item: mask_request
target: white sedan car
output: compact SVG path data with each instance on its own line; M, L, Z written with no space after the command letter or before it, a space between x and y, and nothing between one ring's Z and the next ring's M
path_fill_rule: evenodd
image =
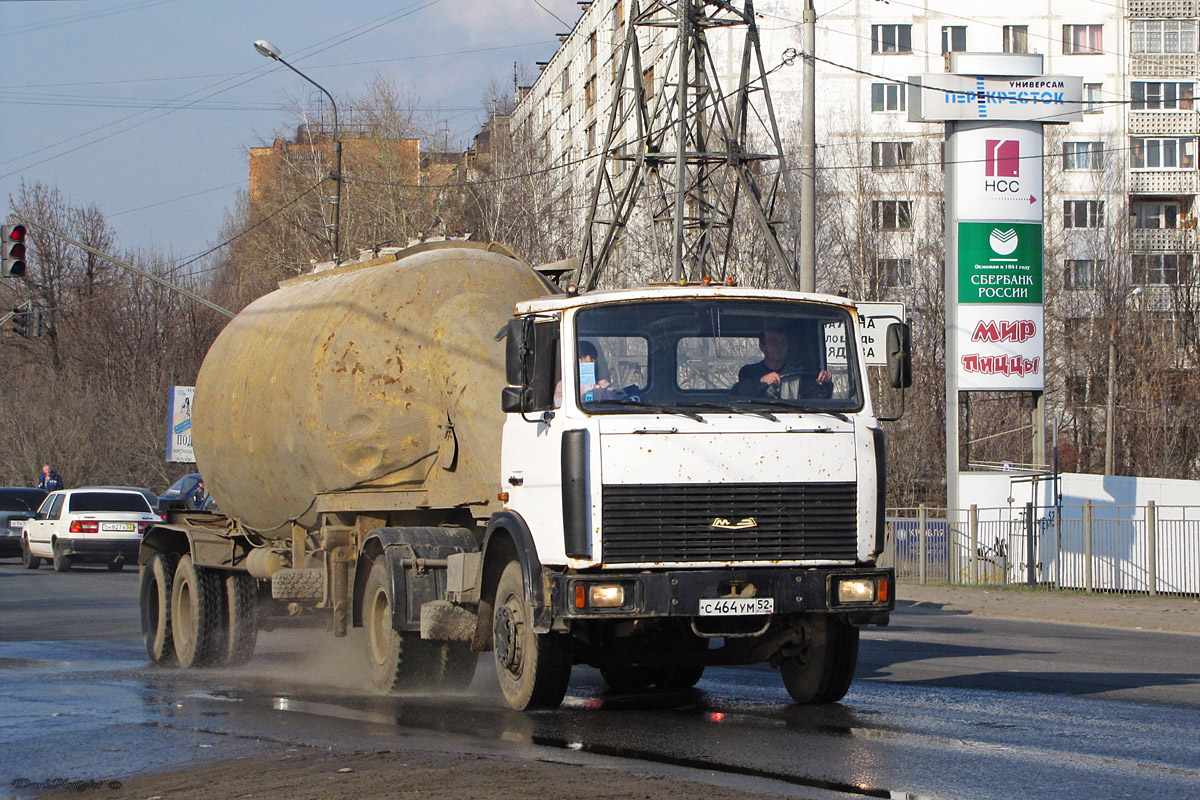
M29 569L39 568L42 558L52 561L56 571L65 572L71 569L72 563L89 562L105 563L113 571L120 571L126 562L135 563L142 538L148 527L160 521L143 492L133 488L88 487L51 492L38 509L36 518L25 522L23 536L23 563Z

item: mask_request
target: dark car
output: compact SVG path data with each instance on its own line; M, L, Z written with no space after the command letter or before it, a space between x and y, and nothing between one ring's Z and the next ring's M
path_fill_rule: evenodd
M0 558L17 557L21 555L21 539L25 520L33 518L38 508L47 495L45 490L29 487L0 487Z
M164 511L170 508L180 509L185 508L190 508L189 497L203 477L198 473L192 473L182 477L178 480L158 498L157 507Z

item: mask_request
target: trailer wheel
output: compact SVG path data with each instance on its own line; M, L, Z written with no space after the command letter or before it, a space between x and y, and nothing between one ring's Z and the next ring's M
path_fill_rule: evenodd
M401 636L393 627L391 590L384 561L380 558L373 562L364 591L363 608L363 621L367 636L367 656L372 683L382 691L392 691L398 688L400 666Z
M857 660L859 637L859 629L829 615L815 615L806 624L806 641L802 653L785 657L779 666L786 690L796 702L804 704L821 704L837 702L845 696L852 682Z
M502 691L508 704L516 710L557 708L561 704L570 678L572 655L569 638L565 634L536 633L533 628L532 610L526 600L521 566L515 560L506 566L499 581L494 609L494 652L496 669Z
M162 665L177 665L171 622L171 601L173 581L179 558L178 553L158 552L153 554L149 560L141 569L139 577L139 599L142 634L147 653L152 662Z
M251 660L255 649L258 630L258 586L257 579L247 573L239 572L228 572L225 577L226 604L228 612L228 646L225 662L234 666L242 666Z
M186 668L208 666L223 658L227 652L226 635L226 598L220 575L214 570L194 565L189 554L180 558L173 581L170 619L176 652L180 665Z

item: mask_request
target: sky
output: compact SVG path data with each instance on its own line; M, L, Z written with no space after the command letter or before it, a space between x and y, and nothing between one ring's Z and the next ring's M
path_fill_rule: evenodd
M338 98L365 91L376 72L417 97L422 108L439 109L458 148L466 146L483 121L483 93L493 80L511 88L514 61L528 68L551 57L582 8L573 0L79 0L0 0L0 193L5 217L22 181L55 186L74 206L97 205L118 235L120 250L145 249L181 260L217 244L224 216L248 181L248 147L268 145L287 128L295 102L314 108L320 93L287 68L256 53L251 43L260 38L275 44L286 60Z

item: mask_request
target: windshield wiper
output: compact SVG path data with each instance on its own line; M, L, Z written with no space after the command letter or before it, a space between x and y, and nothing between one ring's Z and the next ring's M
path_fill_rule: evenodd
M635 406L659 413L681 415L699 422L704 422L703 418L699 414L675 407L661 405L627 399L606 399L608 400L594 401L589 404L595 404Z
M787 401L769 398L742 401L737 402L742 403L760 405L765 405L774 408L785 409L792 412L801 413L826 414L834 417L846 422L850 422L849 417L842 413L837 411L796 404Z
M764 409L758 409L744 406L741 402L736 402L728 404L718 404L699 402L687 404L692 407L743 414L748 414L760 416L778 423L778 419L775 415Z

